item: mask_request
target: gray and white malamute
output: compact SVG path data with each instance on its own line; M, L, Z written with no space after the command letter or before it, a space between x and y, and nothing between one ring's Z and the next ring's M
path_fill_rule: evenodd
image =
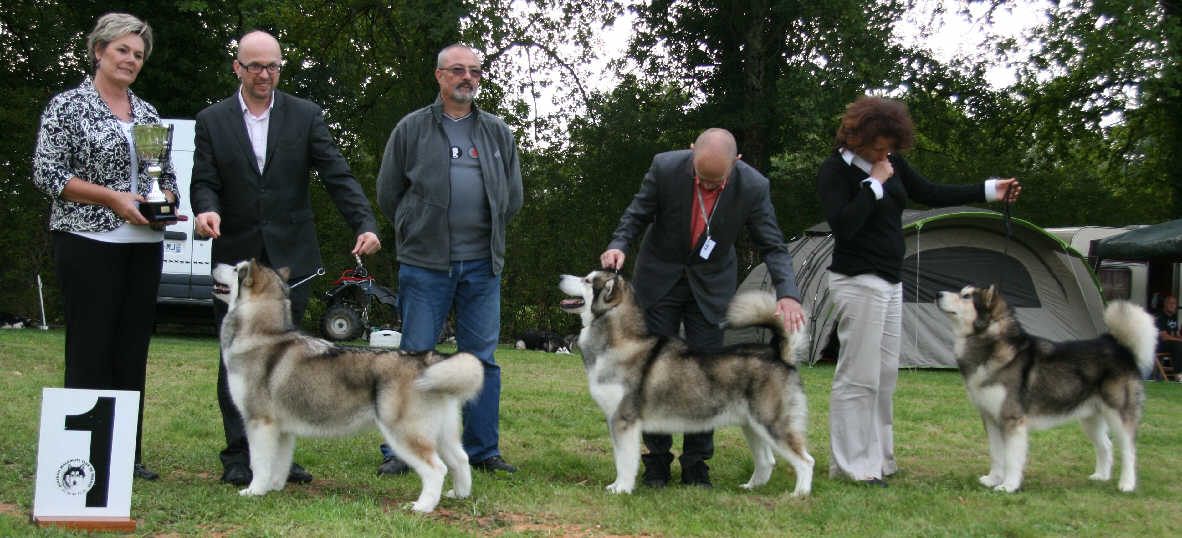
M245 423L253 480L241 495L261 495L284 488L293 453L296 436L343 436L375 424L393 451L421 476L422 490L412 510L429 513L438 505L446 472L451 470L454 488L447 496L466 498L471 491L471 470L460 440L460 406L475 396L482 387L484 374L479 358L465 352L448 356L433 351L414 353L375 348L341 346L300 333L294 328L290 313L286 268L276 272L252 260L232 266L219 263L212 272L216 297L230 306L221 328L220 340L231 396Z
M606 489L614 493L632 492L640 462L641 432L679 433L708 431L724 425L742 425L754 462L754 472L743 488L750 489L767 483L774 465L774 452L792 464L797 478L793 495L810 494L814 461L806 449L807 412L804 391L795 358L804 341L803 332L787 333L776 313L776 299L765 292L740 295L731 303L727 316L729 327L763 326L772 332L771 344L735 345L713 353L694 352L682 340L649 334L629 282L607 271L595 271L584 277L562 275L559 289L573 297L562 301L563 310L581 315L583 328L578 340L589 382L591 396L606 415L613 446L617 477Z
M978 478L983 485L1005 492L1015 492L1021 485L1027 452L1029 429L1045 429L1078 419L1096 449L1096 468L1092 480L1109 480L1113 464L1112 444L1107 433L1110 428L1116 435L1122 453L1122 468L1118 486L1121 491L1134 491L1136 482L1134 438L1140 420L1143 397L1142 374L1148 372L1154 360L1157 333L1153 318L1137 305L1115 300L1105 309L1104 319L1110 332L1087 341L1053 342L1025 333L995 286L985 289L966 286L960 293L942 292L936 304L957 321L955 348L957 363L965 381L969 399L979 410L989 439L991 463L989 474Z

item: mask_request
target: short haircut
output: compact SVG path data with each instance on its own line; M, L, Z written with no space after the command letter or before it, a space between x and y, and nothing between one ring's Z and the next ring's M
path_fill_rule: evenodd
M442 69L445 67L443 64L446 53L451 50L457 48L461 48L469 50L477 57L478 61L482 61L478 52L473 48L467 45L456 43L444 47L437 55L436 69Z
M863 96L849 105L842 117L836 138L837 146L853 150L874 143L880 136L894 140L897 150L904 150L910 148L914 140L914 125L911 119L906 105L899 101L877 97Z
M94 28L87 38L87 55L93 69L97 69L97 58L95 52L96 45L104 49L111 42L129 34L136 34L144 40L144 55L145 61L150 54L153 46L153 40L151 28L146 22L132 15L125 13L108 13L103 15L97 20Z

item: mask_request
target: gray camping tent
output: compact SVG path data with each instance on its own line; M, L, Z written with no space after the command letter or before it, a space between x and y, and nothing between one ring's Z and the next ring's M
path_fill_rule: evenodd
M1103 303L1098 282L1081 254L1044 230L1022 219L1011 219L1011 237L1008 241L1002 214L969 206L924 211L906 210L902 219L907 250L903 269L904 297L902 366L927 367L954 367L952 321L933 304L939 291L961 289L965 284L982 285L996 284L1015 311L1020 322L1027 331L1054 340L1093 338L1103 331L1102 313ZM805 312L809 315L811 343L809 361L816 362L836 325L826 274L835 243L827 222L811 227L789 245ZM763 264L754 268L740 286L740 291L756 288L772 289ZM728 343L768 338L754 330L728 333Z

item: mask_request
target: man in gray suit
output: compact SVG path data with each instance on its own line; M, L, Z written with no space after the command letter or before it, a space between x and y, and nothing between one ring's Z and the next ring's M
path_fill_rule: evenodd
M770 201L769 181L753 168L740 161L734 136L724 129L713 128L704 131L688 149L656 154L638 192L624 213L606 251L601 254L602 267L619 270L636 237L648 227L637 258L634 279L637 300L644 309L646 325L653 334L676 337L683 322L687 343L693 349L709 351L723 346L723 330L719 327L737 287L737 259L734 244L741 229L746 226L753 245L760 251L779 297L777 311L790 331L800 330L804 322L790 256ZM680 459L683 483L710 487L707 461L713 454L713 432L685 434ZM651 487L663 487L670 479L672 436L646 433L643 437L649 453L642 455L645 465L644 482Z
M234 95L201 111L196 117L194 162L190 192L191 204L195 214L195 232L200 236L214 238L211 262L233 264L253 257L272 267L289 267L294 284L322 266L309 194L310 170L314 169L340 211L357 235L352 254L372 254L381 248L375 219L363 190L336 147L318 105L276 90L283 59L278 41L267 32L255 31L243 35L233 67L242 84ZM224 470L221 481L237 485L250 483L249 453L243 423L229 395L224 364L219 360L218 395L227 445L220 455ZM291 289L292 318L298 326L308 301L308 285ZM288 481L307 482L313 477L294 463ZM226 312L226 304L215 300L215 313L219 329Z

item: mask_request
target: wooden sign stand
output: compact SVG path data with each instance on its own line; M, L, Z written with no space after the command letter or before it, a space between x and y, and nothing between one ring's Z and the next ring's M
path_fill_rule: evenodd
M33 517L31 521L39 527L47 527L54 526L78 530L109 532L128 532L136 530L136 521L130 518L118 517L86 516L54 516L50 517Z

